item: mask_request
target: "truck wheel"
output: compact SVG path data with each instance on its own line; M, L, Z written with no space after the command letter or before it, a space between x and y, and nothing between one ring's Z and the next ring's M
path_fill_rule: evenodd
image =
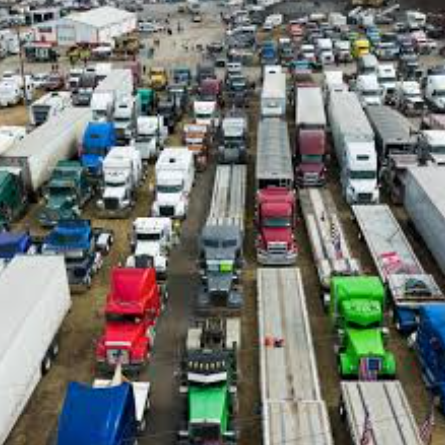
M54 358L59 354L60 349L59 344L57 340L54 340L52 345L50 349L51 356Z
M47 374L51 368L52 364L52 361L50 352L47 352L41 364L41 372L43 376Z
M87 275L84 280L84 282L85 286L89 289L91 288L91 284L92 280L91 279L91 275Z
M139 433L141 434L145 432L147 425L146 417L144 416L141 420L138 427Z
M346 412L343 403L340 403L338 407L338 412L341 420L344 421L346 418Z

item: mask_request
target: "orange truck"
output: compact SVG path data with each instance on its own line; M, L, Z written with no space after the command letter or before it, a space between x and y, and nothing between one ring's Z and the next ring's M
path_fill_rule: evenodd
M209 127L206 125L193 123L195 124L185 124L183 135L184 143L188 149L193 152L195 158L197 169L201 171L205 169L208 162L210 146L210 138Z

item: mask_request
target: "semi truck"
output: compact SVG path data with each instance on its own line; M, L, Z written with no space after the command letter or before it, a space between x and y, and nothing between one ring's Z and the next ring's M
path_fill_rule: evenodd
M419 308L432 303L445 303L445 297L432 275L426 273L390 208L386 205L365 206L355 205L352 209L360 230L367 244L381 280L385 283L393 303L393 314L395 325L398 331L408 335L417 329Z
M195 172L193 153L185 147L170 147L163 150L158 159L155 166L156 186L156 196L152 208L153 216L162 216L180 219L185 219L188 210L190 195L194 182Z
M71 96L69 92L50 92L37 100L31 104L29 112L30 123L34 126L38 126L58 115L63 110L71 105Z
M445 272L445 240L443 236L445 228L445 204L444 197L445 183L443 173L441 166L413 167L408 170L405 186L404 197L404 206L410 219L414 225L418 234L422 237L426 245L432 254L442 271Z
M79 443L86 445L92 445L99 440L103 443L114 445L122 444L131 445L137 445L139 436L144 432L147 426L147 417L150 406L150 392L151 386L149 382L141 381L133 382L128 380L122 373L122 366L117 366L112 380L102 379L95 379L92 386L77 382L69 382L57 426L54 445L63 445Z
M207 319L188 330L184 355L181 362L180 381L180 393L184 398L184 415L178 433L178 444L187 445L202 443L204 436L206 441L223 445L235 445L238 441L238 431L236 427L237 409L238 351L240 347L241 333L240 318L228 318L224 319Z
M197 309L202 312L222 311L235 312L241 309L244 301L240 277L242 272L243 260L244 216L247 173L245 166L234 165L232 166L218 166L217 168L210 209L205 225L200 234L198 247L201 282L197 298Z
M124 218L130 213L135 204L136 190L142 179L142 163L139 151L133 145L128 146L123 146L113 147L104 158L102 167L103 171L103 187L101 193L101 197L97 202L97 206L100 214L112 218Z
M165 141L168 135L168 128L164 122L164 117L159 115L155 116L141 116L137 118L136 124L135 147L140 152L141 158L144 163L147 163L151 160L157 157L164 147Z
M325 305L329 303L329 293L332 276L349 276L360 275L362 271L360 261L353 255L346 237L343 228L334 200L329 190L311 188L306 190L300 190L299 195L299 199L310 242L312 253L317 271L323 294L323 301Z
M44 192L45 202L43 208L39 211L38 218L42 226L49 227L54 226L58 221L63 220L76 219L80 217L81 210L86 204L92 196L92 189L87 179L86 171L79 161L59 161L54 170Z
M131 94L125 95L124 94L117 98L113 114L113 119L115 127L117 141L122 145L126 144L133 138L136 117L135 110L135 99Z
M91 115L88 109L68 107L54 118L40 126L30 133L14 147L10 149L0 157L0 169L4 171L4 167L18 167L21 171L21 177L30 200L36 200L42 191L42 187L48 182L54 169L59 161L72 159L76 154L78 145Z
M284 118L286 114L287 95L286 84L286 74L282 72L276 72L266 71L263 82L263 85L261 93L261 117L280 117Z
M218 149L218 163L243 163L247 162L248 124L246 116L243 116L238 114L226 116L222 121L220 132L220 143Z
M294 183L294 178L287 124L279 118L267 118L260 121L258 128L258 137L256 171L256 184L257 188L255 221L257 233L256 247L257 251L257 261L261 264L293 264L297 257L297 247L294 235L294 231L296 227L296 196L293 189Z
M374 445L383 445L390 439L393 445L403 445L407 444L418 445L424 443L420 438L418 425L400 381L368 382L341 382L341 393L339 405L340 418L345 424L353 445L362 445L364 436L364 426L368 420L371 426L370 437Z
M91 182L98 182L102 173L102 164L104 159L112 147L116 146L116 132L114 123L102 122L89 122L83 135L79 154L82 165L86 168Z
M376 148L380 163L386 163L390 155L413 153L416 151L417 141L413 124L399 112L388 106L384 105L367 107L366 112L368 118L375 135Z
M8 299L8 311L1 311L0 334L2 352L0 363L0 375L2 384L0 390L1 403L0 416L0 443L4 443L27 404L42 377L49 371L59 352L60 328L71 306L71 299L63 257L58 256L20 255L13 259L0 275L0 294Z
M309 186L324 186L326 169L325 164L325 159L327 148L326 133L327 123L323 99L322 91L320 87L301 86L296 88L296 136L294 152L296 163L296 171L295 176L297 184L304 187Z
M108 371L120 364L124 370L132 372L139 372L147 365L155 338L157 321L161 313L163 304L159 287L156 281L156 274L154 268L129 268L117 267L111 271L111 288L107 296L105 307L105 316L106 320L103 333L97 343L96 352L96 359L99 370Z
M396 363L393 354L385 349L388 334L387 329L383 327L385 302L385 289L379 277L369 276L356 276L352 277L331 277L330 314L333 325L338 334L338 342L335 347L338 354L338 369L341 379L357 377L361 379L365 378L363 372L369 373L374 379L381 378L392 378L396 372Z
M122 95L132 95L134 90L133 77L132 73L130 69L113 69L98 85L95 89L92 96L90 106L92 113L92 117L94 121L107 121L111 119L114 112L116 102Z
M328 413L327 405L322 397L313 339L309 319L308 307L300 270L296 268L259 268L257 272L257 298L259 329L260 369L261 382L260 389L262 408L263 445L291 443L297 438L304 438L302 444L333 445L333 438Z
M379 201L379 193L377 177L377 158L374 133L355 93L351 92L331 93L328 109L328 113L334 145L340 169L340 179L343 195L349 204L356 203L360 204L375 203ZM354 115L354 119L349 118Z

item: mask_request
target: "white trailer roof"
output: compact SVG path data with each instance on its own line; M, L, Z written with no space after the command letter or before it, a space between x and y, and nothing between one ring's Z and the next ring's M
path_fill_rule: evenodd
M133 90L133 78L132 73L130 69L124 69L113 69L98 85L94 91L94 93L99 92L109 91L120 92L123 94L132 94Z
M24 255L15 257L2 272L0 276L0 294L7 305L7 310L0 311L0 351L6 351L13 341L17 328L23 324L29 315L37 305L37 300L45 295L46 289L52 285L54 275L62 276L66 274L64 258L61 256L33 255ZM66 289L60 289L61 295L61 299L65 295L69 294L68 282L66 277L65 281L66 285Z
M354 445L360 445L363 432L363 426L365 422L365 410L368 410L370 420L372 428L371 434L372 438L371 443L375 445L421 445L422 443L420 439L416 422L400 382L396 381L387 381L383 382L341 382L342 396L349 422L350 432Z
M329 105L331 126L333 124L332 120L335 119L336 124L343 134L358 137L361 139L374 140L374 134L369 122L357 96L355 92L342 91L344 92L333 92L330 97L330 101Z
M305 296L299 269L293 268L259 268L257 275L257 288L259 327L261 390L263 405L267 407L263 419L264 445L292 442L301 437L301 444L332 445L332 439L330 426L321 393ZM275 346L274 340L282 340L281 346Z
M286 98L286 74L281 72L266 72L263 84L261 96L263 98L272 98L276 99L281 98Z
M296 123L297 127L314 128L324 128L327 123L321 87L299 87L296 91Z
M256 181L281 179L292 182L294 178L288 130L286 122L278 118L266 118L259 121L257 140Z

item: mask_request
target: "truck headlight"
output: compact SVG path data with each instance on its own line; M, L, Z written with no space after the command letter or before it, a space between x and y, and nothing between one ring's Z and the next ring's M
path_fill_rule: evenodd
M104 207L104 201L102 199L98 199L100 200L97 200L96 204L98 208L103 209Z

